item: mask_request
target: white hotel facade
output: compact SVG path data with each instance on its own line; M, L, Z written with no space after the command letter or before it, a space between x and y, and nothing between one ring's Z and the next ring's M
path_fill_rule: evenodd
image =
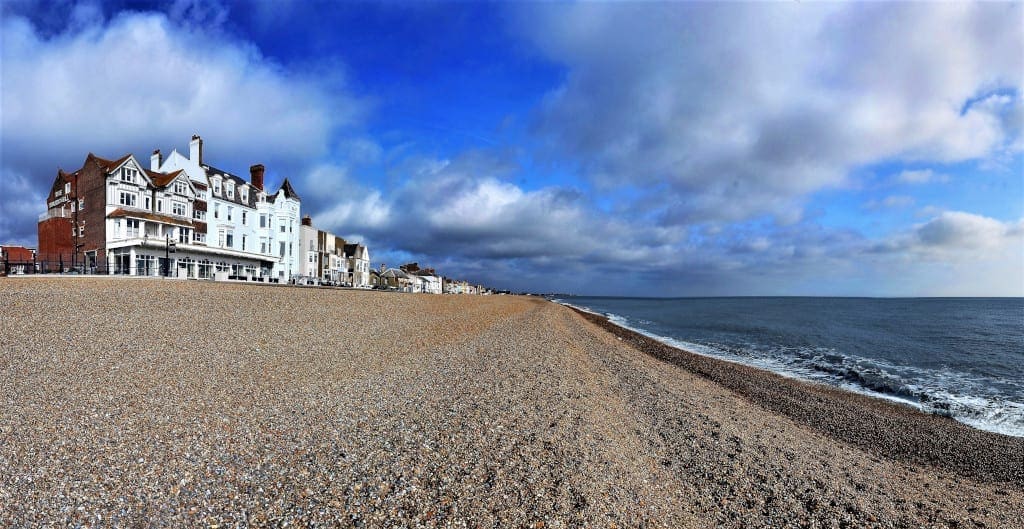
M189 155L185 156L175 150L163 161L158 149L151 157L151 170L162 173L184 172L195 186L200 189L194 220L206 224L204 239L194 242L230 261L230 275L262 278L285 282L299 274L300 244L300 231L299 224L301 200L286 178L277 192L269 195L264 188L264 167L259 164L250 167L250 181L205 163L203 157L203 140L196 134L190 142Z

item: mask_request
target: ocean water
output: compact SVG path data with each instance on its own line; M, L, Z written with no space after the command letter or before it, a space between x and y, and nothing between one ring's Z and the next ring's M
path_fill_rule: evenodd
M701 354L771 370L782 375L809 380L904 403L932 413L945 415L977 428L1013 436L1024 436L1024 298L909 298L893 299L857 298L682 298L670 299L586 297L567 297L554 300L605 315L616 323L675 346Z

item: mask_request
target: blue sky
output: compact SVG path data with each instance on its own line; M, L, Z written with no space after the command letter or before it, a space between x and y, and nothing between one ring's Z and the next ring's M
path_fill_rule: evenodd
M317 226L369 244L374 263L415 260L454 275L508 289L621 295L1024 295L1024 104L1024 28L1021 4L594 3L338 2L13 2L3 3L2 119L0 162L0 242L35 245L35 221L57 167L77 168L89 151L105 156L185 148L192 133L202 134L209 162L243 175L251 163L265 163L271 186L289 176Z

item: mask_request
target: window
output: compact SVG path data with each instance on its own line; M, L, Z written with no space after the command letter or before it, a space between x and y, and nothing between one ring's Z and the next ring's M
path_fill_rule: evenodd
M314 262L314 254L310 253L309 256L308 262L311 264Z
M218 246L223 247L224 247L225 243L225 231L223 230L219 230L218 233Z
M286 245L284 242L280 242L280 257L283 258L285 257Z
M192 234L193 240L194 242L201 243L205 243L205 235L206 234L195 231L194 230Z
M247 212L243 210L242 213L242 224L245 225L247 224Z
M241 242L241 248L244 252L246 249L247 236L242 234Z
M121 191L119 201L120 204L126 206L133 207L136 205L137 195L134 193L129 192Z
M231 248L233 248L233 232L228 231L230 232L226 232L225 243L226 243L226 247Z
M183 244L188 243L189 239L189 233L187 229L183 228L178 228L178 241Z
M186 207L184 203L178 202L172 202L172 214L180 216L186 216Z
M244 186L240 188L241 201L248 202L248 187Z
M120 179L125 182L134 183L139 173L134 169L126 167L121 167Z
M285 233L286 229L286 226L283 224L281 224L280 227L280 231L281 233Z
M266 238L261 238L260 243L260 253L265 254L267 253L267 242Z
M293 244L291 243L289 243L288 248L288 254L290 258L293 254Z
M234 187L233 183L228 183L226 186L226 190L227 196L230 200L234 198Z
M64 194L69 194L70 192L70 182L66 182L64 188Z
M163 210L163 200L159 198L156 202L156 208L157 212L162 212Z
M152 201L151 197L147 195L147 196L144 197L144 208L147 210L152 210Z
M261 214L260 217L260 228L266 228L267 226L267 217L265 214Z
M226 218L227 222L232 220L233 212L233 208L229 206L227 208L227 213Z
M219 179L217 179L213 181L213 191L215 195L220 195L221 193L221 183Z
M217 219L219 218L219 204L214 203L214 218Z
M79 199L78 202L78 209L79 211L83 211L85 208L85 206L84 199Z
M75 201L72 201L71 204L71 212L73 213L77 211L77 205Z
M198 220L205 220L206 216L206 211L194 210L193 213L193 217Z
M126 219L126 238L132 238L139 237L139 220L135 219Z
M309 251L314 251L315 249L315 241L311 240L309 242Z
M175 194L186 195L186 185L183 183L179 181L180 182L175 182L174 190Z

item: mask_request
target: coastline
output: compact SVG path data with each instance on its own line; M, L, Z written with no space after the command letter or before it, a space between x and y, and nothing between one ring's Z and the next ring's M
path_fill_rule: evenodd
M603 315L568 305L563 305L588 321L613 334L640 351L696 374L739 394L769 411L781 414L822 433L885 457L946 470L984 481L1013 483L1024 487L1024 465L1013 464L1024 460L1024 439L977 429L943 416L931 414L888 400L777 374L770 371L710 357L675 347L614 323Z
M666 527L1012 527L1024 518L1024 483L995 479L1006 473L995 463L975 471L860 446L773 409L671 361L681 355L620 334L561 305L519 296L382 295L365 291L283 288L200 282L90 278L71 281L43 278L0 282L0 403L0 526L297 526ZM825 407L791 402L808 416L859 412L893 428L892 435L915 435L894 428L919 424L868 405L852 404ZM750 386L798 401L829 399L756 371L730 370ZM1015 452L994 453L983 447L961 459L1002 457L1008 467ZM950 421L949 436L964 435L967 427Z

